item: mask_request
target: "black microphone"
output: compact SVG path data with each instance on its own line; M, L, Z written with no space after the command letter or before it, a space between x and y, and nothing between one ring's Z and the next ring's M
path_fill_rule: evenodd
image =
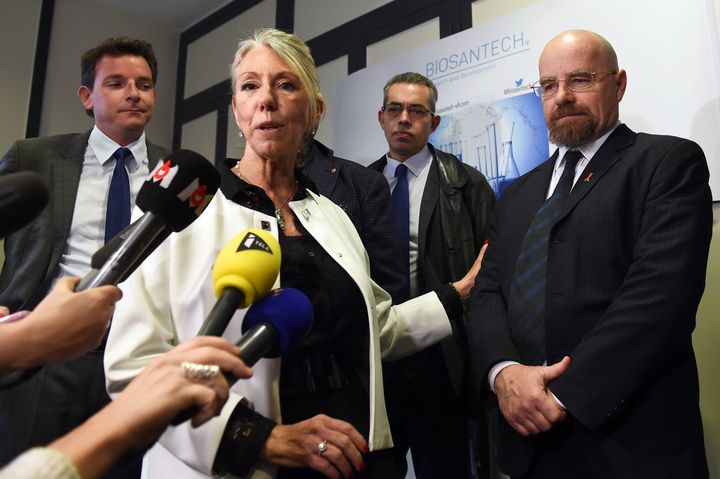
M140 189L135 204L146 213L134 223L119 233L120 240L112 239L101 255L106 258L99 267L90 271L78 284L76 292L99 286L120 283L173 231L178 232L185 228L201 214L217 190L220 182L219 175L212 163L197 153L187 150L178 150L170 155L156 167ZM96 255L104 250L101 248Z
M278 357L284 355L298 345L310 329L313 323L313 307L306 295L297 289L291 288L283 288L272 291L269 295L250 306L243 320L242 329L244 334L237 344L240 349L239 356L247 366L252 367L261 357ZM171 424L177 425L191 418L198 412L198 408L193 406L178 414ZM222 372L230 385L237 381L235 376Z
M31 222L44 208L47 204L49 199L49 192L43 181L36 173L28 171L21 171L0 176L0 237L3 238Z

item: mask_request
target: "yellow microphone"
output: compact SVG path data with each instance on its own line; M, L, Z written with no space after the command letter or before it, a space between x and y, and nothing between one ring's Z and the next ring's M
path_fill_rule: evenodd
M276 238L268 232L258 229L249 229L236 236L222 248L215 261L212 274L215 294L218 299L199 330L198 335L221 336L237 309L246 307L263 298L269 293L275 282L279 273L281 257L280 246Z

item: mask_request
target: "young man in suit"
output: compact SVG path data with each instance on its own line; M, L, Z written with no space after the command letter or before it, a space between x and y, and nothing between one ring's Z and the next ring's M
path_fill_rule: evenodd
M472 294L468 325L474 379L496 393L502 415L499 426L498 465L513 478L708 478L699 405L698 379L691 338L697 307L703 292L712 221L708 166L701 148L691 141L674 137L635 133L619 121L619 107L628 81L609 42L595 33L575 29L558 35L547 44L539 60L540 80L534 86L541 99L551 141L559 146L550 159L511 184L498 202L491 227L490 245Z
M391 77L384 89L383 105L377 115L388 142L388 153L368 167L384 174L392 191L395 222L404 247L403 256L410 287L407 295L413 297L457 283L456 294L466 300L480 264L479 253L486 239L488 219L495 200L493 191L482 174L450 154L438 150L428 143L429 137L438 126L441 118L434 113L437 100L437 89L429 79L417 73L409 72ZM402 470L406 469L405 455L410 447L416 476L420 479L445 478L468 478L470 474L466 371L466 354L464 322L460 321L452 337L435 346L404 360L386 365L386 394L397 463ZM396 177L396 169L405 171L402 180Z
M14 310L33 309L47 293L55 280L64 276L83 276L89 271L91 255L113 234L105 221L116 212L109 207L113 181L119 183L121 218L114 222L114 231L127 224L135 196L146 176L167 151L146 140L144 131L153 114L157 73L157 61L151 45L144 41L121 37L109 39L84 54L81 60L81 84L77 93L88 114L95 119L95 127L88 132L16 141L0 161L0 174L26 170L36 172L45 180L50 191L50 201L44 211L28 225L5 239L5 261L0 278L0 303ZM72 361L48 365L18 384L0 391L0 465L31 446L47 443L80 424L110 401L105 391L101 350L97 350ZM128 472L121 472L119 477L128 477Z

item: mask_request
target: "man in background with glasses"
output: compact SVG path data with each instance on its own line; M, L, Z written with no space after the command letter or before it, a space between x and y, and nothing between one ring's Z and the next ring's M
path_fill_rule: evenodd
M619 121L619 104L625 92L628 74L618 67L617 56L608 41L593 32L577 30L561 33L547 44L539 60L540 79L533 87L540 97L551 141L559 147L550 159L510 184L495 208L487 255L472 292L467 325L474 378L496 394L502 415L499 426L498 465L513 478L708 478L699 405L698 377L691 339L698 304L703 292L712 223L711 199L705 155L697 144L681 138L635 133Z
M377 115L388 142L388 153L368 167L384 173L391 189L395 226L403 248L403 260L409 279L409 298L434 290L449 289L451 296L457 295L463 302L467 299L480 263L479 253L486 239L489 216L495 201L494 193L482 173L448 153L435 149L428 141L431 134L439 125L441 118L434 113L438 96L436 87L429 79L417 73L409 72L392 77L384 87L383 105ZM410 447L417 479L439 479L468 478L470 473L466 368L467 354L464 321L460 321L452 337L435 346L401 361L385 365L385 386L396 461L404 474L407 468L405 457ZM455 290L450 282L458 282Z

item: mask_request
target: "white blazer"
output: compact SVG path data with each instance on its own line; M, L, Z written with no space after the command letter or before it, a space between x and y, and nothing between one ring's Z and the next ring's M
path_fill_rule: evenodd
M271 234L278 236L276 218L231 202L219 190L204 213L186 229L169 237L122 286L124 297L117 305L105 352L105 372L109 394L116 395L152 360L186 339L196 336L201 324L215 303L211 270L217 255L227 242L245 229L270 225ZM342 209L326 198L308 191L306 199L289 203L295 216L325 250L355 281L365 300L369 329L369 398L370 422L368 442L372 451L393 447L384 400L381 361L399 359L436 343L451 334L451 327L444 309L435 293L429 293L397 306L392 306L390 295L371 280L368 257L356 229ZM280 359L261 359L253 368L253 378L236 382L231 388L229 398L220 415L198 428L192 428L189 421L176 427L170 426L144 458L143 477L181 479L210 477L212 465L224 430L231 413L239 401L245 397L257 412L280 423L279 384ZM239 310L233 317L223 336L232 342L237 342L241 336L241 324L246 310ZM275 476L276 467L260 462L248 477L266 478ZM135 218L142 213L136 209Z

